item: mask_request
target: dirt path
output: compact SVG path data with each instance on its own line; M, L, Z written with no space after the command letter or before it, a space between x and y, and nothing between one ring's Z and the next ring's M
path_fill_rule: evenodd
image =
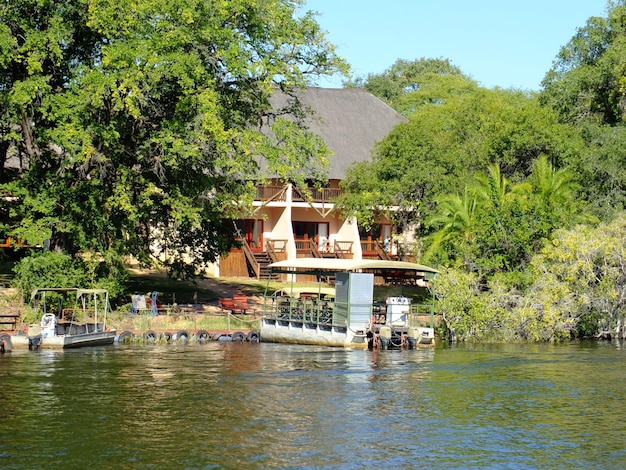
M251 294L248 290L246 285L244 284L239 285L231 281L229 282L223 282L218 279L212 278L202 278L195 281L201 287L213 291L220 297L231 298L236 294L246 294L250 309L256 312L262 312L263 308L263 297L255 293ZM221 311L218 300L205 306L205 309Z
M247 296L249 306L251 311L258 313L263 312L263 298L260 294L245 283L247 279L243 279L240 285L236 279L230 278L226 281L210 277L199 277L194 280L195 284L202 290L208 290L214 293L219 298L231 298L236 294L243 294ZM199 300L199 304L205 312L216 313L223 313L218 299L209 301ZM136 274L163 278L167 277L167 273L155 270L147 271L135 269Z

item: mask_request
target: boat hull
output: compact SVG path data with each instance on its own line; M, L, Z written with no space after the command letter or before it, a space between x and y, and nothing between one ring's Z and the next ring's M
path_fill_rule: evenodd
M15 335L11 336L11 345L14 350L45 349L64 349L108 345L113 345L116 334L115 330L110 331L85 333L70 335L62 335L42 337L41 335L32 336L24 335Z
M285 320L279 319L265 318L261 320L260 331L261 342L329 346L336 347L367 348L367 343L365 335L357 333L346 327L293 320Z

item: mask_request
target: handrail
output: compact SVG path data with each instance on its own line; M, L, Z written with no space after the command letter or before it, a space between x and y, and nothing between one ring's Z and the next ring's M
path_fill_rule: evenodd
M294 186L293 189L293 200L300 202L312 202L331 203L344 191L338 188L322 188L308 187L304 189Z
M391 258L388 252L384 249L379 240L375 240L374 243L374 248L377 254L381 260L391 260Z
M250 264L254 272L257 279L260 279L261 266L255 257L250 248L246 240L242 238L238 240L241 242L242 250L244 253L247 260Z
M287 185L261 185L256 187L256 198L260 200L268 202L272 201L285 202L286 200L286 193Z
M353 242L349 241L339 241L335 240L334 245L334 250L336 257L341 258L348 259L352 259L352 248Z
M302 254L303 253L311 257L313 256L312 248L310 247L314 244L314 240L310 239L297 239L295 240L296 250L297 252Z
M270 239L266 239L266 251L272 262L278 262L279 260L277 253L285 253L288 240L278 239L274 240ZM282 248L277 247L282 244Z
M318 249L318 246L315 240L310 240L309 247L310 247L310 251L313 257L318 258L322 258L322 256Z

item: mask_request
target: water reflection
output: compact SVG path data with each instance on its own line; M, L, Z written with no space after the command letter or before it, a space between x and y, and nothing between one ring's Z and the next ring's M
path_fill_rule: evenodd
M621 468L626 462L623 444L626 437L624 404L625 353L620 344L584 343L569 345L488 345L406 351L369 351L265 344L209 343L205 345L96 348L72 351L13 352L0 358L0 397L4 411L0 437L0 468L100 468L113 462L120 468L218 468L259 467L356 468L379 466L454 468L557 468L586 467Z

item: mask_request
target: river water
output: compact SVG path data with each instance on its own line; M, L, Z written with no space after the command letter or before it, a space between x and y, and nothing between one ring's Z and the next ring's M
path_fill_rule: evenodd
M113 468L164 469L261 468L450 468L513 469L626 468L626 344L593 342L558 345L465 345L427 350L375 352L286 345L211 342L203 345L129 345L67 351L11 352L0 357L0 469Z

